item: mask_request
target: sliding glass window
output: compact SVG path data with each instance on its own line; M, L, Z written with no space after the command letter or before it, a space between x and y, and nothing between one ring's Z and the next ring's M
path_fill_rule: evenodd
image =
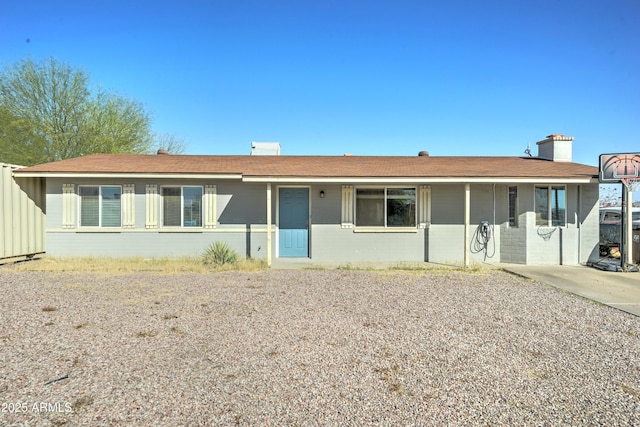
M365 227L416 227L416 188L400 188L390 187L388 188L360 188L356 189L355 217L356 221L356 226Z
M122 205L121 201L122 191L122 186L79 186L80 212L80 227L121 227L121 213Z
M161 193L162 199L162 215L163 221L162 223L164 227L202 227L202 209L203 189L199 186L184 186L180 187L162 187Z

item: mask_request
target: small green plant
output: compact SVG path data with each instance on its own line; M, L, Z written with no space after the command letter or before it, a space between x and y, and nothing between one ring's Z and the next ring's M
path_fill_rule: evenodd
M337 270L348 270L346 271L356 270L357 268L358 267L354 267L350 262L345 263L347 264L342 264L336 267Z
M94 400L93 396L84 396L72 402L72 406L73 412L78 412L85 407L93 404Z
M229 244L219 241L217 241L208 246L203 255L203 264L208 265L221 266L227 264L234 264L238 260L238 256L236 252L227 245Z

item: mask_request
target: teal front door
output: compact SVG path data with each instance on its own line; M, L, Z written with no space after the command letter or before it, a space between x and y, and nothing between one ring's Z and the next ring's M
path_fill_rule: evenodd
M308 245L309 223L309 188L280 188L279 193L279 257L308 257L309 253Z

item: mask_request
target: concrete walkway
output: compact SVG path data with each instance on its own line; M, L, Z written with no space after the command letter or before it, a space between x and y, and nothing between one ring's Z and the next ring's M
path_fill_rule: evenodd
M492 266L532 279L548 284L552 286L613 307L640 317L640 273L608 272L585 266L540 266L509 264L492 264Z

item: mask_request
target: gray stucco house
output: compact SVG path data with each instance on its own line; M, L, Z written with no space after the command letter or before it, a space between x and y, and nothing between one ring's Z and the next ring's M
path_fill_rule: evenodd
M249 257L271 260L290 257L320 262L398 261L456 263L483 261L531 264L582 264L598 251L599 232L598 209L598 168L571 162L572 137L552 134L538 144L538 157L460 157L430 156L424 152L417 156L318 156L240 155L214 156L158 154L154 155L97 154L14 170L15 179L39 177L46 179L46 251L53 256L118 256L167 257L198 256L212 241L225 241L239 253Z

